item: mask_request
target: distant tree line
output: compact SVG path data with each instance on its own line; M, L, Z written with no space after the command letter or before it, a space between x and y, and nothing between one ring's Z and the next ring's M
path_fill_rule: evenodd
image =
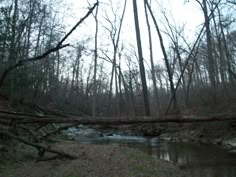
M101 115L117 116L128 115L154 115L170 113L189 113L233 111L236 107L236 53L235 2L226 0L192 0L184 3L193 3L201 9L204 20L199 29L197 34L193 34L191 40L186 37L184 25L180 24L175 24L162 7L149 0L142 1L141 5L135 0L131 1L123 0L121 1L95 1L87 6L91 8L94 2L98 5L89 18L95 22L90 25L94 32L79 39L75 38L71 46L51 53L41 60L32 61L14 69L8 75L0 87L0 94L8 98L12 106L21 103L27 103L33 106L35 105L96 116ZM41 1L35 0L2 0L0 4L0 78L5 70L21 60L40 55L55 46L67 32L60 11L56 10L60 0L45 0ZM124 25L128 4L132 4L134 17L132 23L134 30L136 41L132 44L127 43L123 35L125 30ZM147 47L142 44L143 35L140 31L140 11L144 11L145 26L149 42ZM162 62L157 62L154 53L158 51L157 46L161 48ZM148 57L144 58L143 50L149 51Z

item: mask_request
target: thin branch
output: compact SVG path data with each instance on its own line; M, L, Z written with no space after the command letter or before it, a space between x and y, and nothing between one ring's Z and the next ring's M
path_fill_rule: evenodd
M74 30L76 30L76 29L88 16L92 13L96 6L98 6L98 2L97 2L92 6L94 7L91 7L85 16L79 20L79 22L67 33L63 39L61 39L61 40L57 45L57 47L61 46L64 41L71 35Z

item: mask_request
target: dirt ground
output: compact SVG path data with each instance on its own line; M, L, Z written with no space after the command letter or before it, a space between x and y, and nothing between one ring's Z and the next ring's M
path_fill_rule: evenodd
M75 142L60 143L55 146L56 148L73 154L79 157L75 160L56 160L37 162L37 163L33 160L27 161L22 163L16 167L8 165L7 169L0 171L0 177L186 177L188 176L185 172L180 170L176 167L170 163L158 160L138 150L120 146L121 145L85 145L79 144Z

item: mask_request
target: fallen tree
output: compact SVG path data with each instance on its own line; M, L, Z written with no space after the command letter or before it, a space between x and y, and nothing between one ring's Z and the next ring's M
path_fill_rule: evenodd
M20 137L15 135L8 132L0 131L0 135L4 135L10 138L14 139L23 143L30 146L37 148L39 153L39 158L43 157L44 153L47 152L53 153L59 155L58 157L63 157L71 159L76 159L77 157L66 152L59 151L46 146L44 146L40 144L29 142L29 141L24 139Z
M126 124L134 124L155 123L180 123L209 122L213 122L220 121L218 122L227 121L236 121L236 115L235 113L229 114L225 113L227 114L214 114L206 116L182 115L174 115L158 117L156 116L151 116L123 117L95 117L97 118L89 117L78 117L74 118L68 117L45 116L41 116L31 117L20 115L13 115L15 116L9 115L7 116L0 114L0 122L3 121L7 121L6 122L11 120L17 122L17 124L33 124L38 123L36 124L55 123L73 123L89 125L104 124L111 124L115 125Z
M44 154L44 152L48 152L56 154L56 156L48 159L62 158L63 157L71 159L76 158L76 157L66 152L62 152L58 150L53 149L45 145L49 137L71 127L75 127L80 124L87 125L112 125L116 126L126 124L126 125L137 124L172 123L185 123L206 122L204 123L213 122L223 122L227 121L236 122L236 114L232 113L216 114L204 116L182 115L172 115L160 117L150 117L143 116L137 117L95 117L97 118L89 117L76 117L74 114L73 117L62 117L49 115L47 116L42 116L30 114L21 113L4 111L0 111L0 134L10 138L21 142L27 145L34 147L38 150L40 159Z

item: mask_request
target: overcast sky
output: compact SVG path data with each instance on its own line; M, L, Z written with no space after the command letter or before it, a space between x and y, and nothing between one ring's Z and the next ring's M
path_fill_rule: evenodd
M184 4L185 0L153 0L152 4L153 8L155 14L160 16L161 20L161 11L160 7L164 8L171 22L172 16L175 21L177 25L185 24L186 28L186 32L189 33L195 32L197 26L199 26L203 21L203 16L199 7L197 3L193 0L189 3L185 3ZM88 1L86 0L74 1L76 0L68 0L64 1L67 2L69 7L72 9L66 14L71 16L69 20L72 26L81 16L83 16L87 10L88 5ZM127 8L126 10L124 26L134 26L133 17L133 13L132 0L127 0ZM143 7L143 0L137 0L138 2L139 17L141 24L142 29L142 21L145 26L145 19ZM121 7L119 12L121 13L124 1L125 0L112 0L114 7L120 6ZM109 11L109 4L110 0L101 0L102 11L107 8L108 13ZM87 24L92 24L93 19L91 19L86 21ZM89 3L92 4L96 2L95 0L90 0ZM100 10L99 14L104 16L104 13ZM91 30L93 29L89 27Z
M185 25L185 36L189 42L193 41L203 22L203 15L197 3L193 0L188 3L184 3L185 0L152 0L152 8L155 15L162 30L164 30L165 21L161 12L161 9L165 11L170 22L178 27ZM102 0L100 5L99 14L99 22L100 20L99 33L100 38L99 41L99 48L102 48L106 45L110 43L108 36L102 25L107 25L103 19L106 10L108 14L109 13L112 21L112 15L110 12L111 9L109 5L111 1L115 9L121 7L117 12L119 16L121 16L124 0ZM65 0L66 6L70 8L69 10L65 10L64 19L67 24L68 30L83 16L87 13L88 9L88 1L86 0L74 1L76 0ZM121 40L128 49L129 51L129 44L132 44L135 48L136 46L133 11L132 0L127 0L127 5L121 36ZM145 58L149 64L149 55L148 36L145 17L144 13L143 0L137 0L138 4L139 17L141 33L142 37L142 45L144 56L144 60ZM77 29L75 33L68 39L74 42L81 41L87 37L94 37L95 27L94 19L91 15L90 17L86 19L85 23ZM154 55L155 63L159 63L163 62L163 58L162 53L159 46L159 40L157 36L154 27L152 31L153 35L152 38L154 49ZM168 39L163 33L166 47L168 47ZM92 6L96 1L94 0L89 0L89 2ZM123 63L124 68L126 63ZM108 50L112 50L112 48Z

